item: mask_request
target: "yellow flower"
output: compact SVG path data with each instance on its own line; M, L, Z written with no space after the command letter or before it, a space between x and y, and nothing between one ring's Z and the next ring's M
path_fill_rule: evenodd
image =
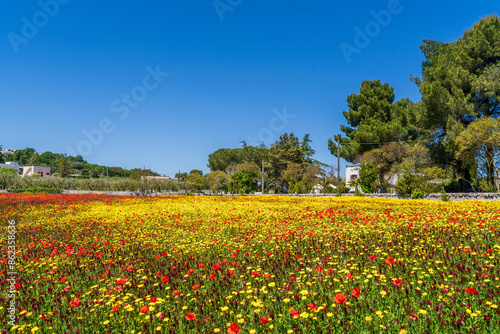
M386 291L382 290L381 292L380 290L380 294L383 296L387 295Z
M333 315L333 313L329 312L327 313L327 317L332 317Z
M365 321L369 322L373 319L369 316L366 316L365 319Z
M426 315L427 313L427 311L423 309L420 309L419 312L420 313L423 315Z
M219 328L215 328L214 331L216 333L220 332L220 329Z

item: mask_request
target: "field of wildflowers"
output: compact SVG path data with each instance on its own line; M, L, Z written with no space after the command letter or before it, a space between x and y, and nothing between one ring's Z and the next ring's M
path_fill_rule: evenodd
M222 198L208 197L124 198L101 196L8 194L0 196L0 211L3 236L7 235L7 222L13 220L17 223L16 325L8 326L5 292L7 288L7 238L1 238L0 285L3 291L0 297L1 333L295 333L500 333L499 286L500 268L498 264L500 203L473 201L455 203L443 202L354 198L297 198L255 197Z

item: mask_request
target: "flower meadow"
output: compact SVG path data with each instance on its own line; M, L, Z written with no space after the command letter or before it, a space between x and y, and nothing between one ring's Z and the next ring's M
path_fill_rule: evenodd
M0 294L1 333L384 333L500 333L499 286L500 268L498 262L500 204L495 202L467 201L454 203L446 202L352 198L238 197L234 198L194 197L131 198L94 195L43 195L9 194L0 196L2 231L0 263L0 287L7 292L7 221L15 220L17 224L16 324L12 327L8 323L5 293Z

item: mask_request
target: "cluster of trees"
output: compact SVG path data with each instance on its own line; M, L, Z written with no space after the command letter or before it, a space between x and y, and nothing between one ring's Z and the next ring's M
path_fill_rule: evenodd
M80 154L75 157L62 154L53 153L48 151L41 154L37 153L34 148L27 148L25 149L17 150L12 154L4 154L0 153L0 164L9 161L13 161L22 166L46 166L51 168L51 174L65 178L73 175L80 178L120 177L130 177L138 180L142 176L158 176L159 174L154 172L149 169L144 169L136 168L129 170L124 169L120 167L110 167L93 164L86 162Z
M224 148L216 151L209 155L208 166L212 171L205 178L206 186L215 192L225 191L245 194L255 191L273 191L277 193L307 193L318 183L322 183L327 187L327 191L336 192L336 188L327 186L331 184L337 184L337 180L333 175L333 170L326 165L311 158L315 152L311 145L310 135L306 134L301 141L292 133L284 133L275 144L268 148L263 145L259 147L248 146L243 142L243 147L234 149ZM192 175L193 182L201 186L201 179L199 175Z
M498 191L500 150L498 118L500 114L500 18L493 15L479 21L454 43L447 43L425 40L421 46L425 60L422 64L422 76L409 78L419 87L421 101L413 102L406 98L396 101L393 87L378 80L362 82L360 92L347 97L348 110L343 112L348 124L340 128L344 136L338 135L328 142L331 153L337 155L337 143L340 143L340 156L352 163L361 163L360 180L353 182L367 192L377 191L388 186L397 179L395 186L398 192L408 194L414 191L435 191L444 187L449 191Z

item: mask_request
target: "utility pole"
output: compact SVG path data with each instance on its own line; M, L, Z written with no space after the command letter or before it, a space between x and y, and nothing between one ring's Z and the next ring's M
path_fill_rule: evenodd
M107 176L106 181L109 181L109 178L108 180L109 176L109 170L107 166Z
M262 161L262 175L261 182L262 192L262 196L264 193L264 161Z
M232 189L232 193L234 196L234 191L235 175L235 163L233 163L233 178Z
M337 174L338 178L338 182L337 189L338 196L340 196L340 139L339 137L337 145L338 149L337 151L338 161L338 172Z

